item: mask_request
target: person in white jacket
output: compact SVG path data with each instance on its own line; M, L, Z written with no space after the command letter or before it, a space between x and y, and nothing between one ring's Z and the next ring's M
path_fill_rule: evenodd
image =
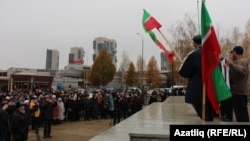
M65 111L64 102L63 103L62 98L58 98L57 103L57 104L59 108L59 123L61 123L65 118L65 114L64 116Z
M232 98L229 98L225 100L220 102L220 116L222 120L223 121L232 122L233 120L233 113L232 102ZM223 76L229 89L230 89L230 83L229 79L230 81L229 71L230 69L228 65L226 65L226 64L228 60L228 59L233 60L232 50L231 52L230 50L229 56L221 59L221 61L220 65Z

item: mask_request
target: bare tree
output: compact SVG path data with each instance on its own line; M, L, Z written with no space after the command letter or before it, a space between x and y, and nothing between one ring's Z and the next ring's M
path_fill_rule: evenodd
M242 35L243 35L240 31L238 27L234 27L231 32L231 34L229 31L228 35L227 33L225 37L220 39L220 46L222 50L222 52L220 56L223 57L224 57L228 56L230 51L231 51L234 46L239 45L240 45L240 42L242 42Z
M199 34L198 26L197 24L189 14L185 14L184 21L181 21L171 27L170 31L173 37L173 41L176 52L183 58L191 51L194 49L192 43L193 42L192 39L195 35ZM181 77L176 73L181 63L179 60L175 60L173 65L169 63L169 67L167 68L170 68L172 73L173 74L171 78L173 80L167 80L169 81L173 81L173 83L175 83L174 81L179 82L183 82Z
M242 47L243 45L245 52L244 50L245 53L244 54L248 59L250 55L250 20L248 20L245 26L245 32L243 36ZM249 60L250 62L250 59Z
M242 37L242 33L240 31L239 27L235 27L232 29L232 33L231 40L234 44L235 45L239 45L242 41L241 42Z
M140 75L143 71L144 69L145 71L145 66L146 64L144 59L144 57L142 62L142 57L140 54L137 59L136 65L136 69ZM142 67L142 65L143 65L143 66Z
M130 63L130 61L129 56L127 52L123 51L122 58L122 62L121 63L118 71L120 72L123 71L127 71L129 67Z
M193 19L192 19L190 15L186 13L184 18L184 22L180 22L175 25L174 24L170 30L170 31L173 36L174 41L173 42L175 46L175 48L178 54L183 58L193 49L192 44L192 38L194 35L199 34L198 30L197 25Z

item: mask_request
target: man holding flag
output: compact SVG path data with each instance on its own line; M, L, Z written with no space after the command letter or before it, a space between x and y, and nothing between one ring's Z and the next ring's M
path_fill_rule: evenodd
M214 110L218 115L220 111L219 102L227 99L231 97L232 95L227 84L226 83L219 66L220 62L220 58L219 56L221 52L221 50L215 31L214 27L212 24L212 22L205 4L205 0L202 1L201 16L201 22L202 44L202 77L203 91L203 95L207 96ZM207 117L204 115L207 114L204 109L206 108L205 100L203 100L203 117Z
M226 65L228 65L230 69L230 85L233 96L232 99L232 104L233 110L235 114L236 120L238 122L249 122L248 104L249 86L248 80L249 74L249 66L247 58L243 57L244 50L243 47L239 46L235 46L233 49L232 53L233 55L233 60L229 59L227 59Z
M202 61L201 63L202 56L201 39L201 35L197 35L193 37L193 45L195 49L188 54L184 59L179 69L179 74L183 77L188 78L188 83L185 96L185 102L188 103L192 104L198 116L202 119L202 95L203 97L202 90ZM206 116L205 120L208 121L213 121L214 116L214 112L209 101L207 99L206 104Z
M188 90L190 95L186 95L186 102L193 104L195 109L199 116L205 121L213 121L214 113L219 114L220 111L219 102L227 99L231 97L232 95L226 83L221 71L219 67L220 61L219 54L220 56L221 51L216 35L215 31L213 26L205 4L205 0L203 0L201 10L201 38L202 48L196 50L190 53L186 58L181 66L179 71L180 75L185 76L183 77L189 78L189 82L187 92L188 94ZM191 89L194 84L201 86L202 84L202 95L200 89L195 93L194 89ZM199 96L199 99L195 102L193 97L193 100L188 101L188 96L191 100L191 97ZM188 62L193 62L191 61L197 62L197 65L192 64L187 66ZM196 76L192 75L196 72ZM196 79L196 84L193 79ZM199 74L201 72L201 76ZM195 43L195 37L194 40Z

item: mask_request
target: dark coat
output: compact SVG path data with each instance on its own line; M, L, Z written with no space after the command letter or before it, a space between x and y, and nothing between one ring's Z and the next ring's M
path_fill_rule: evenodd
M21 111L16 110L13 115L10 125L11 127L11 132L13 139L13 141L25 141L27 140L28 128L27 119L24 113L20 112Z
M5 130L8 130L8 122L9 118L8 113L4 110L0 109L0 136L4 136L1 134L6 133Z
M84 111L91 111L92 107L92 100L90 99L85 98L83 101L83 105Z
M182 77L187 78L188 78L188 83L185 96L185 102L192 104L201 104L202 102L202 61L201 63L202 57L202 51L201 47L196 47L198 48L191 52L190 52L184 60L182 65L181 65L179 69L179 73Z
M56 105L57 107L57 102L52 103L52 102L45 101L45 102L41 104L42 116L43 119L53 119L53 109Z

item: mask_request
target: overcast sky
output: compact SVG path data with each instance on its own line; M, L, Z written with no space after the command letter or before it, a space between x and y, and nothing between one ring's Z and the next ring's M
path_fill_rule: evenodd
M161 32L171 41L171 34L168 32L170 27L180 21L183 21L185 14L191 15L198 24L198 15L197 4L200 12L201 0L191 0L0 0L0 69L7 69L11 67L19 67L44 69L46 60L46 49L57 49L60 53L60 63L59 68L62 69L68 64L68 55L70 51L70 47L79 46L84 48L85 52L85 64L90 65L94 62L92 61L93 47L93 40L97 37L101 36L116 40L117 44L117 51L118 67L120 66L121 58L123 51L127 52L131 60L135 63L138 57L142 52L142 39L135 33L140 33L144 38L144 57L147 64L150 57L154 55L159 66L160 62L160 55L161 50L155 45L149 36L144 31L142 27L142 21L143 9L145 9L162 24ZM250 18L250 0L207 0L206 5L213 23L215 26L218 25L225 30L229 30L233 27L240 27L242 32L246 23ZM165 40L160 41L165 44Z

